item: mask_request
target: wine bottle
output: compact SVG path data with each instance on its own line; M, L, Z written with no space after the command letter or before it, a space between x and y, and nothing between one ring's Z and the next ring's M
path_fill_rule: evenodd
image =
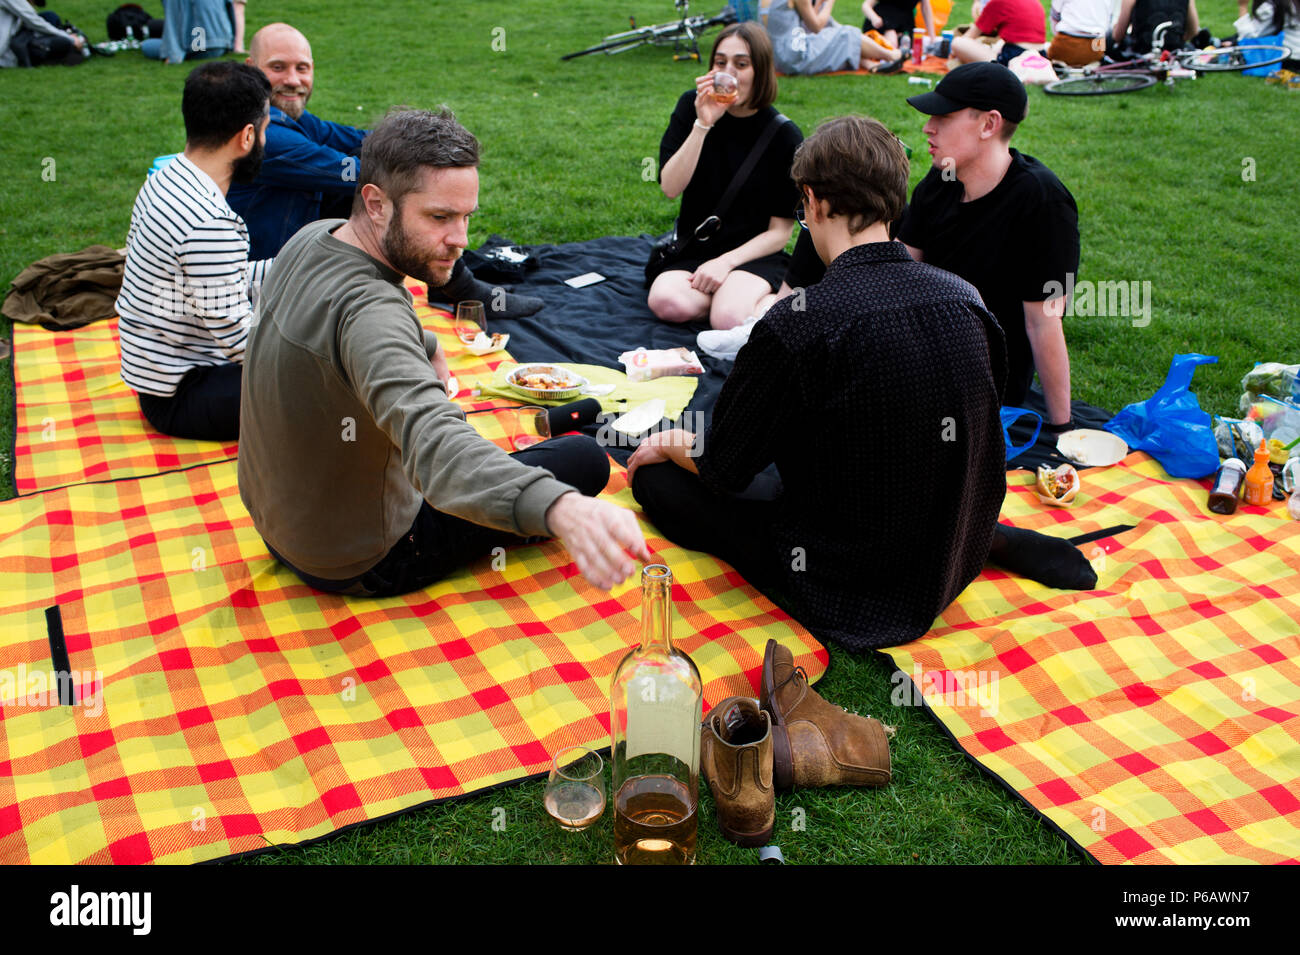
M688 655L672 647L671 629L672 572L665 565L649 565L642 572L641 645L628 653L616 669L611 684L612 789L614 793L615 853L618 864L691 864L695 861L702 687L698 670Z

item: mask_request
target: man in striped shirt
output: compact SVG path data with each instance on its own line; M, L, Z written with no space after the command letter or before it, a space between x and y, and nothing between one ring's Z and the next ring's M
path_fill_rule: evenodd
M255 296L271 260L248 262L249 239L244 222L230 208L224 197L232 181L249 181L257 175L265 143L270 85L259 69L230 62L211 62L195 68L185 82L182 104L186 133L186 151L145 181L133 208L121 295L118 299L123 381L138 394L143 414L158 431L178 437L228 441L238 437L241 371Z

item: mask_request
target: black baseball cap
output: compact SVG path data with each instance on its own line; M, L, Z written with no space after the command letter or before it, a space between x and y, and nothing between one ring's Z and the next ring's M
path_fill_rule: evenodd
M964 108L972 108L983 111L997 110L1007 122L1018 123L1026 116L1027 95L1024 85L1009 68L994 62L976 62L962 65L951 71L941 80L933 91L910 97L906 101L920 112L931 115L945 115Z

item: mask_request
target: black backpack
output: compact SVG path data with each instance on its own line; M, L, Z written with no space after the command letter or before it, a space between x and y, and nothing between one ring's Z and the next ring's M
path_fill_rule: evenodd
M106 19L107 34L110 40L121 40L132 34L136 39L144 39L147 35L147 29L152 17L137 4L123 4L109 14Z

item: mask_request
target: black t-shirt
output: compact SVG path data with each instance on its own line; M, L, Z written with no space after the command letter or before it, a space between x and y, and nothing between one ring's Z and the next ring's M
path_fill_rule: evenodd
M944 180L937 166L917 185L898 231L899 240L922 251L924 261L960 276L975 286L1003 329L1007 346L1008 372L1004 404L1021 405L1032 381L1034 364L1025 325L1023 302L1044 301L1053 296L1052 282L1067 286L1067 273L1077 273L1080 253L1076 203L1069 191L1044 164L1013 149L1010 168L992 192L970 202L962 202L964 188L959 180Z
M1177 49L1181 47L1186 29L1189 0L1136 0L1131 15L1131 31L1133 48L1139 53L1151 52L1154 29L1163 22L1170 21L1173 25L1165 32L1165 46L1170 49Z
M691 258L709 258L730 251L767 230L771 216L793 219L800 196L789 175L794 153L804 137L794 122L786 122L775 134L730 205L719 232L706 242L695 242L683 253ZM677 234L682 237L690 236L701 222L716 212L718 204L749 152L777 111L771 106L743 119L725 113L707 134L693 175L681 197ZM684 93L677 103L660 143L659 172L685 142L695 120L695 90Z

